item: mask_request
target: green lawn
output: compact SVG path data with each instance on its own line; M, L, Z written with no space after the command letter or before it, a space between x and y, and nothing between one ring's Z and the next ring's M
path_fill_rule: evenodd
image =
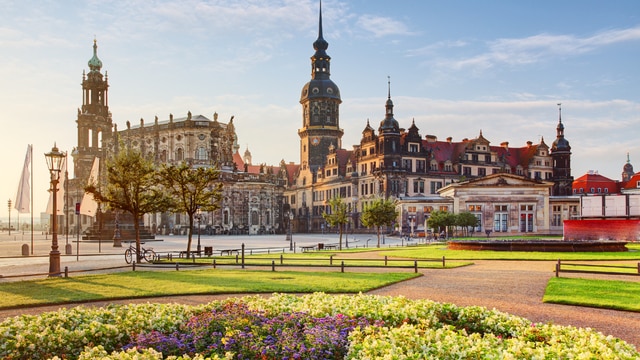
M233 293L271 293L275 292L306 293L316 292L339 293L353 293L364 292L393 283L416 277L421 275L412 272L394 273L316 272L218 270L209 269L185 271L139 271L87 276L78 276L67 278L50 278L39 280L0 283L0 308L9 308L50 304L144 297L179 295Z
M640 283L635 282L612 280L598 280L574 278L551 278L548 284L543 298L543 302L569 305L573 305L602 308L640 312Z
M634 243L629 243L626 247L630 250L626 252L530 252L504 251L482 251L460 250L451 250L447 249L446 244L439 244L398 248L383 248L378 250L382 255L386 255L390 257L425 258L441 258L444 256L447 260L550 260L554 261L559 259L564 260L640 260L640 244Z

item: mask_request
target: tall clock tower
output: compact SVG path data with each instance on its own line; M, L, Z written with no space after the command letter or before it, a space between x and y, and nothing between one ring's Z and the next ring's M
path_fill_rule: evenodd
M326 52L329 43L323 38L322 23L322 8L320 3L318 39L312 44L316 52L311 58L311 79L302 89L300 101L303 112L303 121L302 128L297 131L300 137L300 164L303 171L314 172L323 165L331 147L342 148L341 139L344 131L339 126L339 106L341 102L339 87L330 79L330 57Z
M105 154L104 145L108 143L112 133L112 117L108 105L108 82L107 75L101 74L102 62L97 55L97 43L94 39L93 50L93 57L88 61L89 71L86 75L83 71L82 87L83 93L82 106L78 109L77 120L77 146L73 152L75 177L79 179L88 179L95 156L104 159Z
M550 152L553 164L553 178L554 186L552 190L552 195L557 196L565 196L572 195L572 190L573 176L571 176L571 147L568 140L564 137L564 127L561 116L561 104L558 104L559 110L559 119L557 127L557 136L551 147Z

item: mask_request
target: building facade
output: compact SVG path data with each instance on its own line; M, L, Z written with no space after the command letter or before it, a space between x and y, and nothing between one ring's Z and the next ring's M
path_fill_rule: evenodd
M431 211L442 210L456 212L469 211L477 215L480 221L477 231L485 233L487 230L509 234L562 234L562 221L576 215L579 199L571 193L571 148L565 136L560 107L555 139L550 148L542 138L539 143L527 142L525 146L513 147L506 141L495 147L480 131L477 137L456 142L450 137L442 141L432 134L422 135L414 120L408 128L403 128L395 117L389 82L383 116L376 129L367 121L359 144L350 149L340 148L343 131L339 127L338 107L341 101L335 83L329 79L329 57L326 53L328 45L322 34L322 17L320 13L318 39L312 44L316 52L312 57L312 79L302 89L303 127L297 131L301 138L300 149L300 162L285 192L285 199L292 209L294 230L301 232L324 232L327 226L321 214L330 212L329 199L340 196L348 207L352 220L348 228L364 232L358 220L363 208L377 198L395 199L400 214L393 228L405 234L425 229L425 225ZM335 111L313 112L313 101L329 103ZM318 162L312 154L321 154L323 162ZM495 186L488 186L487 180L500 182ZM321 114L316 119L326 122L313 122L315 113Z

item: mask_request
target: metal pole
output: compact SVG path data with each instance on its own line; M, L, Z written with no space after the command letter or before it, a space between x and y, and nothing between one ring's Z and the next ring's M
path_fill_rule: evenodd
M51 250L49 256L50 263L49 272L49 277L56 277L61 276L60 271L60 253L58 249L57 228L57 190L58 180L56 177L55 170L53 170L51 174L51 191L53 192L52 207L52 243Z
M8 201L9 223L8 224L8 235L11 235L11 206L12 202L10 198Z

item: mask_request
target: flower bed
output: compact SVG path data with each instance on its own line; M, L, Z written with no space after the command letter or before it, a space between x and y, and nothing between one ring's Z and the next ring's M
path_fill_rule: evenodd
M81 307L33 316L25 315L5 320L0 325L0 358L7 359L203 359L366 359L393 358L419 359L426 358L449 359L469 358L522 359L570 358L583 359L636 359L640 356L635 347L623 341L591 330L546 324L534 324L523 318L479 307L461 307L424 300L411 300L401 297L331 295L317 293L303 296L276 294L267 298L253 296L217 301L201 306L146 304L89 308Z

